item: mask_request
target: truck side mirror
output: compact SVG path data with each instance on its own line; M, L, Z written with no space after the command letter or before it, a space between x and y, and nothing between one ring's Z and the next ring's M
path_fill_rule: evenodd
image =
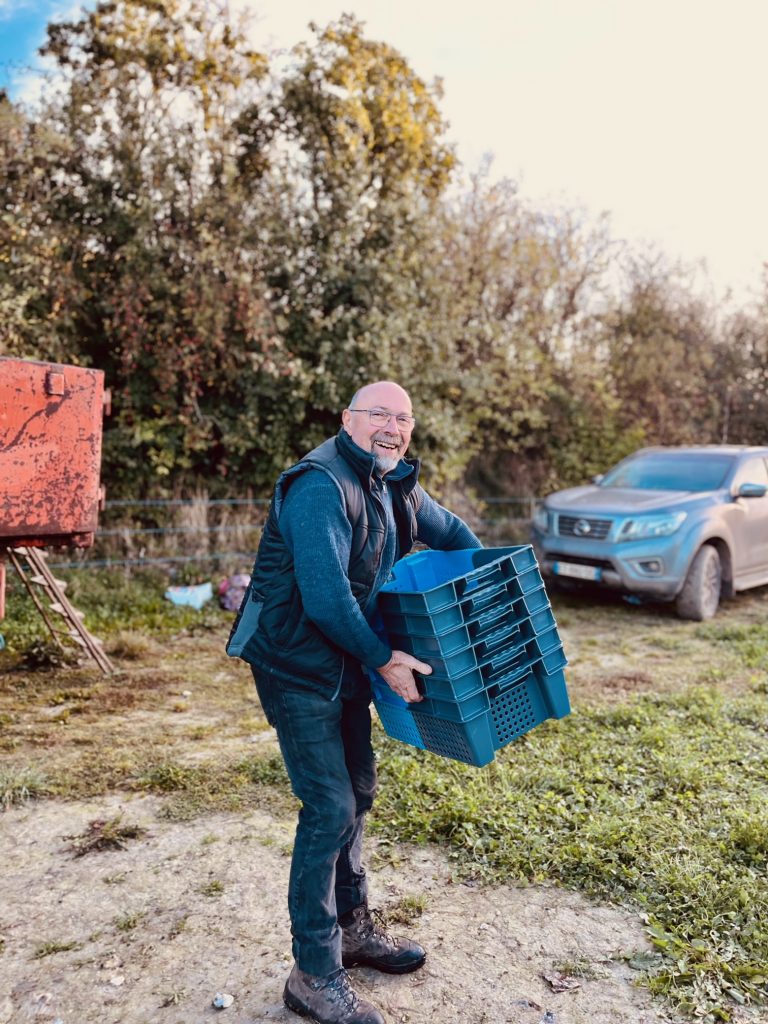
M751 483L747 482L740 485L737 493L737 497L742 498L760 498L765 496L768 491L768 487L763 484Z

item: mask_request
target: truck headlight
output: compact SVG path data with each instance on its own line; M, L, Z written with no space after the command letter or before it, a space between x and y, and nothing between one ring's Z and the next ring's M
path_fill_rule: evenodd
M660 515L646 515L626 520L618 533L617 540L622 541L645 539L649 538L670 536L677 531L687 517L687 513L682 511Z
M548 532L549 522L549 515L548 511L544 505L538 505L535 510L533 516L533 524L536 529L545 534Z

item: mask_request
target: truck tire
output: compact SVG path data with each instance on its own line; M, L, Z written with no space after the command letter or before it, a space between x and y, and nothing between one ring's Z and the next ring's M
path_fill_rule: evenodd
M719 554L715 547L705 544L698 551L692 562L682 589L676 599L676 610L679 617L689 620L700 621L712 618L716 613L720 599L722 583L722 568Z

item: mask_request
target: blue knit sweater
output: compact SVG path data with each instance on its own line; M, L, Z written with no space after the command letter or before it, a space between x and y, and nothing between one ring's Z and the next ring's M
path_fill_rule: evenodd
M375 585L366 609L361 611L351 591L346 571L350 558L351 526L339 497L338 487L326 473L310 470L298 477L288 490L279 518L280 531L293 556L295 573L305 613L329 639L364 665L377 668L389 661L392 649L372 631L369 621L375 608L376 593L389 578L395 561L405 553L397 551L396 533L391 511L392 503L386 477L377 479L388 513L387 538ZM417 540L428 547L445 550L482 547L480 541L463 521L425 493L421 507L416 515ZM390 476L397 479L413 468L402 462Z

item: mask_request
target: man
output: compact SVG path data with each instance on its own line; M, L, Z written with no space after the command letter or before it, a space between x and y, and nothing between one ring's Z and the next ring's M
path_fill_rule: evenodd
M251 584L232 634L241 636L247 605L252 621L241 656L251 664L258 693L268 721L275 727L294 793L302 801L292 859L288 897L295 963L283 991L287 1007L321 1024L384 1024L377 1008L357 998L344 968L363 964L391 973L408 973L424 964L426 952L414 941L390 936L374 922L368 909L366 875L361 861L364 814L371 808L376 788L376 769L371 745L370 686L362 666L374 667L394 691L409 701L420 701L413 672L429 674L432 668L404 652L391 649L370 627L379 588L387 581L396 560L409 552L415 541L444 550L482 546L465 523L434 501L417 483L419 462L404 459L415 423L408 393L395 382L381 381L362 387L342 414L342 429L279 477L255 563Z

